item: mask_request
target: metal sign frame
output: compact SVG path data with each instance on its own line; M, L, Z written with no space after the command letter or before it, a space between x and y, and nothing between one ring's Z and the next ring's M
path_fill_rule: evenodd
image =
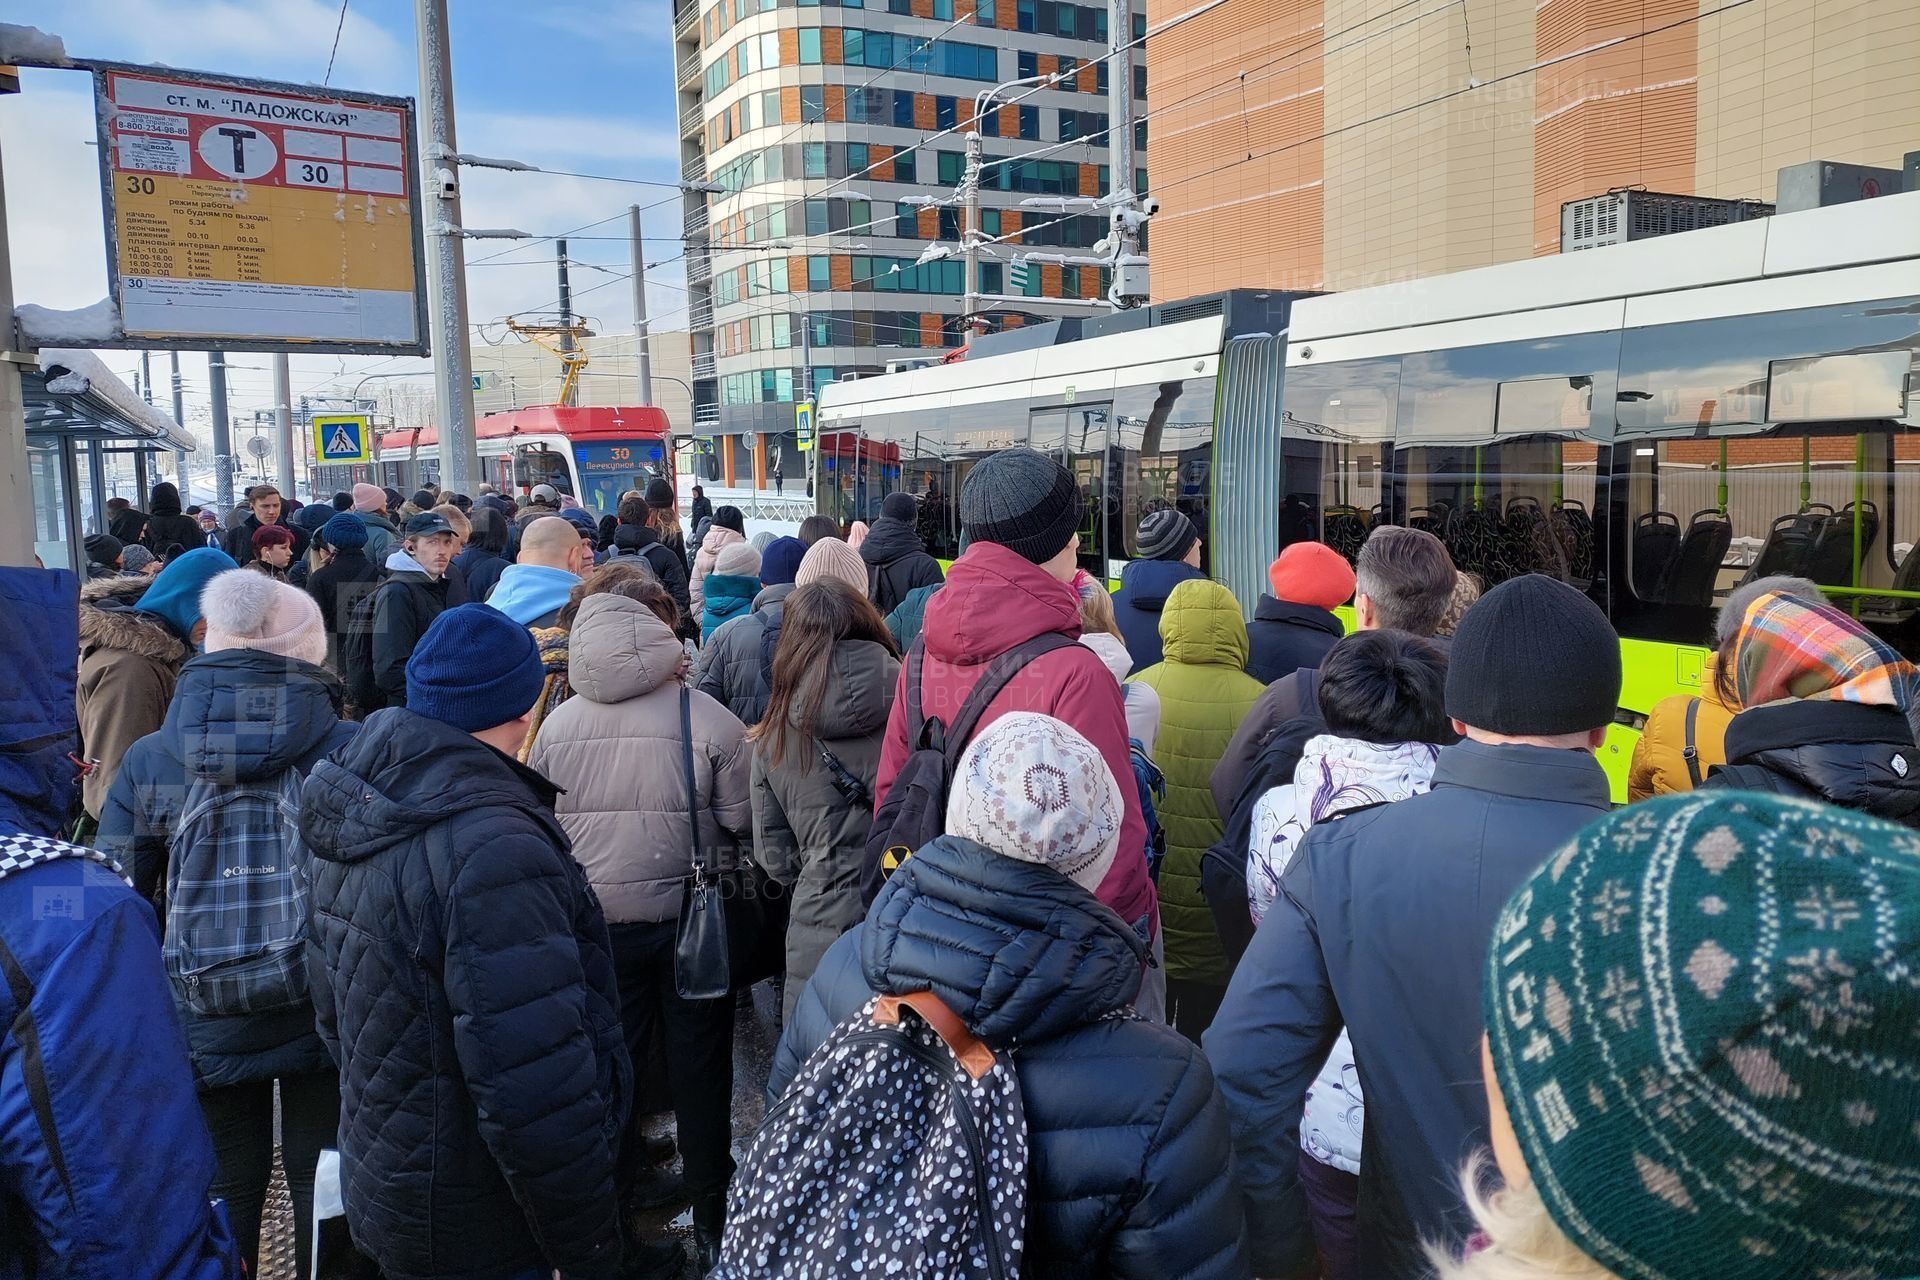
M422 199L423 172L419 154L416 99L195 70L90 59L72 64L93 77L109 299L119 308L121 293L112 139L108 121L114 109L107 92L109 74L122 73L212 87L222 87L308 99L321 97L342 103L401 112L413 264L415 340L410 343L215 337L195 335L122 337L86 344L93 348L242 352L249 353L431 356Z
M353 465L373 461L373 427L370 415L359 413L310 413L307 425L308 441L313 462L315 466ZM324 433L334 428L350 425L358 427L361 447L359 453L352 457L330 457L325 453Z

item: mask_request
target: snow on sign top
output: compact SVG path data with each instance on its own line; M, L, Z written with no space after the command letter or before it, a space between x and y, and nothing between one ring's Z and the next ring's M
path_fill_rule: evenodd
M103 175L111 207L109 247L122 323L128 344L250 349L424 354L419 214L409 101L144 68L101 67L95 74Z

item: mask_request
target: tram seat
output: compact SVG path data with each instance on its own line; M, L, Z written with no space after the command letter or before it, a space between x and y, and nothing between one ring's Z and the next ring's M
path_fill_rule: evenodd
M1447 528L1451 509L1445 502L1429 505L1409 508L1407 526L1433 534L1444 542L1447 535Z
M1742 579L1742 584L1773 575L1808 576L1809 563L1815 543L1834 511L1830 504L1809 503L1799 511L1778 517L1773 521L1760 551Z
M1533 573L1544 574L1565 581L1568 576L1564 549L1550 527L1546 513L1534 497L1519 495L1508 500L1503 521L1500 552L1500 568L1504 578Z
M1580 584L1590 582L1592 577L1594 526L1584 503L1574 499L1563 499L1559 505L1547 511L1550 527L1560 544L1571 579Z
M1705 509L1693 515L1654 598L1672 604L1705 608L1712 605L1716 580L1732 539L1732 525L1725 510Z
M1884 624L1896 624L1910 620L1920 613L1920 601L1896 597L1868 597L1861 600L1862 617L1866 620ZM1915 542L1901 559L1891 586L1895 591L1920 591L1920 542Z
M1442 538L1457 569L1478 574L1489 588L1514 575L1502 571L1504 564L1501 552L1504 528L1499 511L1484 505L1472 505L1449 512Z
M1655 510L1640 515L1634 521L1631 550L1632 586L1635 596L1643 601L1658 602L1664 599L1664 591L1682 540L1682 531L1677 517L1670 512Z
M1852 576L1854 541L1854 504L1849 503L1822 523L1807 560L1806 576L1823 585L1854 585ZM1862 564L1875 545L1880 525L1878 507L1869 500L1860 503L1861 545Z
M1336 505L1326 508L1323 524L1326 544L1350 562L1355 561L1370 531L1369 517L1358 508L1345 505Z

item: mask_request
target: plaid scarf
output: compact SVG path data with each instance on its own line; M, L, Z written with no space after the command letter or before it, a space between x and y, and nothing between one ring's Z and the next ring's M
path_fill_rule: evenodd
M1748 708L1790 700L1830 700L1891 707L1904 713L1920 738L1920 670L1852 618L1827 605L1816 605L1778 593L1767 593L1749 605L1735 643L1734 660L1740 707Z

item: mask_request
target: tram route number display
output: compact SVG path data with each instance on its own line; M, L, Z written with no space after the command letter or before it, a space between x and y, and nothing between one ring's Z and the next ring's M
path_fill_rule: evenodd
M424 354L424 308L412 108L410 101L156 69L100 68L95 77L110 262L126 345Z

